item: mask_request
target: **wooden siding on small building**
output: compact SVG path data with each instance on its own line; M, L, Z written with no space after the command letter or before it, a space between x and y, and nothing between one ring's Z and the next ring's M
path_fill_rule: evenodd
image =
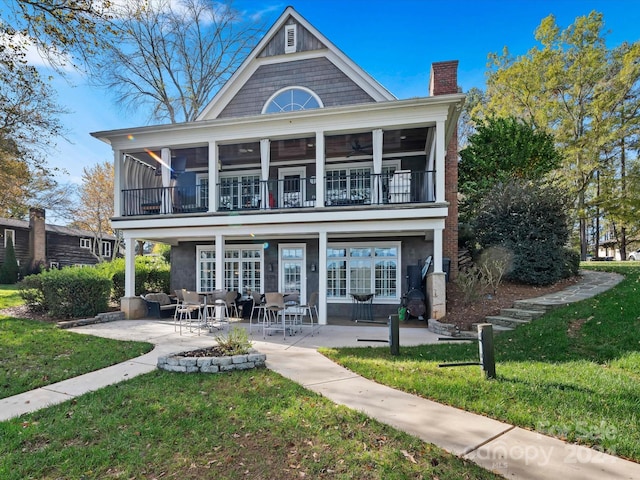
M300 86L308 88L317 94L325 107L370 103L375 101L372 97L326 58L313 58L260 66L220 114L218 118L230 118L260 115L267 100L276 92L286 87Z
M46 236L47 248L47 263L57 262L60 267L79 265L93 265L98 263L97 258L92 254L90 249L80 248L80 238L90 238L93 244L95 240L90 237L81 237L65 235L61 235L53 232L47 232ZM111 242L113 250L113 242Z
M15 238L14 250L16 258L21 266L28 262L29 258L29 231L24 229L7 226L2 226L0 232L2 236L0 240L0 264L4 263L6 257L5 238L5 230L13 230Z

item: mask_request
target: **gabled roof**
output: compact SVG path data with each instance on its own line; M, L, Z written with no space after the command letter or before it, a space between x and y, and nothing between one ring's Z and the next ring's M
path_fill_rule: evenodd
M45 231L69 236L93 238L94 234L91 232L79 229L57 225L45 224ZM0 217L0 226L7 228L17 228L27 230L31 229L29 221L22 220L11 218L4 218ZM104 234L103 236L103 240L115 240L114 235Z
M326 58L366 92L376 101L387 101L396 100L395 96L362 69L297 12L293 7L288 6L278 19L231 77L198 116L197 121L217 118L221 111L225 108L255 71L266 62L287 62L296 57L285 54L280 56L275 61L273 56L268 59L260 58L260 54L263 50L280 30L288 22L290 18L310 32L326 48L315 51L315 54Z

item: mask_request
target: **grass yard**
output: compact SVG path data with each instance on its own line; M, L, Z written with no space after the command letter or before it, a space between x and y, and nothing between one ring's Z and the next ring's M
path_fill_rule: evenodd
M2 359L0 371L0 398L4 398L70 378L118 363L145 353L152 349L153 345L143 342L125 342L77 334L59 329L52 323L9 317L0 315L0 359ZM3 285L0 289L0 309L20 305L22 301L14 287Z
M402 347L400 356L392 357L388 348L357 348L323 349L325 355L355 372L381 383L440 402L588 446L640 462L640 268L636 263L622 262L583 264L583 268L594 268L622 273L627 277L615 288L594 298L556 310L512 332L499 334L495 338L497 380L484 380L479 367L438 368L438 362L478 361L478 347L476 343L427 345L416 347Z
M4 480L35 478L42 480L64 478L100 478L255 479L420 479L427 478L445 480L501 478L415 438L372 420L360 413L339 406L266 369L217 375L188 375L158 371L79 397L75 400L9 421L0 423L0 477Z
M14 285L0 285L0 309L22 305L24 302L20 296L17 289Z

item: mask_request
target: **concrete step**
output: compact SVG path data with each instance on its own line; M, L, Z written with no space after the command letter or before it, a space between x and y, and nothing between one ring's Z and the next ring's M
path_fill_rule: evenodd
M545 312L538 310L525 310L518 308L506 308L500 310L500 316L509 317L519 319L532 320L544 316Z
M521 325L526 324L530 322L530 320L520 319L515 318L511 317L501 316L488 316L485 318L486 322L493 324L495 326L500 326L512 328L515 328Z

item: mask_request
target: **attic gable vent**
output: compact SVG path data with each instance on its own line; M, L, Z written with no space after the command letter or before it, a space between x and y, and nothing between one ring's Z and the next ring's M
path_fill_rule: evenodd
M285 53L292 53L296 52L296 37L297 32L296 25L285 25Z

